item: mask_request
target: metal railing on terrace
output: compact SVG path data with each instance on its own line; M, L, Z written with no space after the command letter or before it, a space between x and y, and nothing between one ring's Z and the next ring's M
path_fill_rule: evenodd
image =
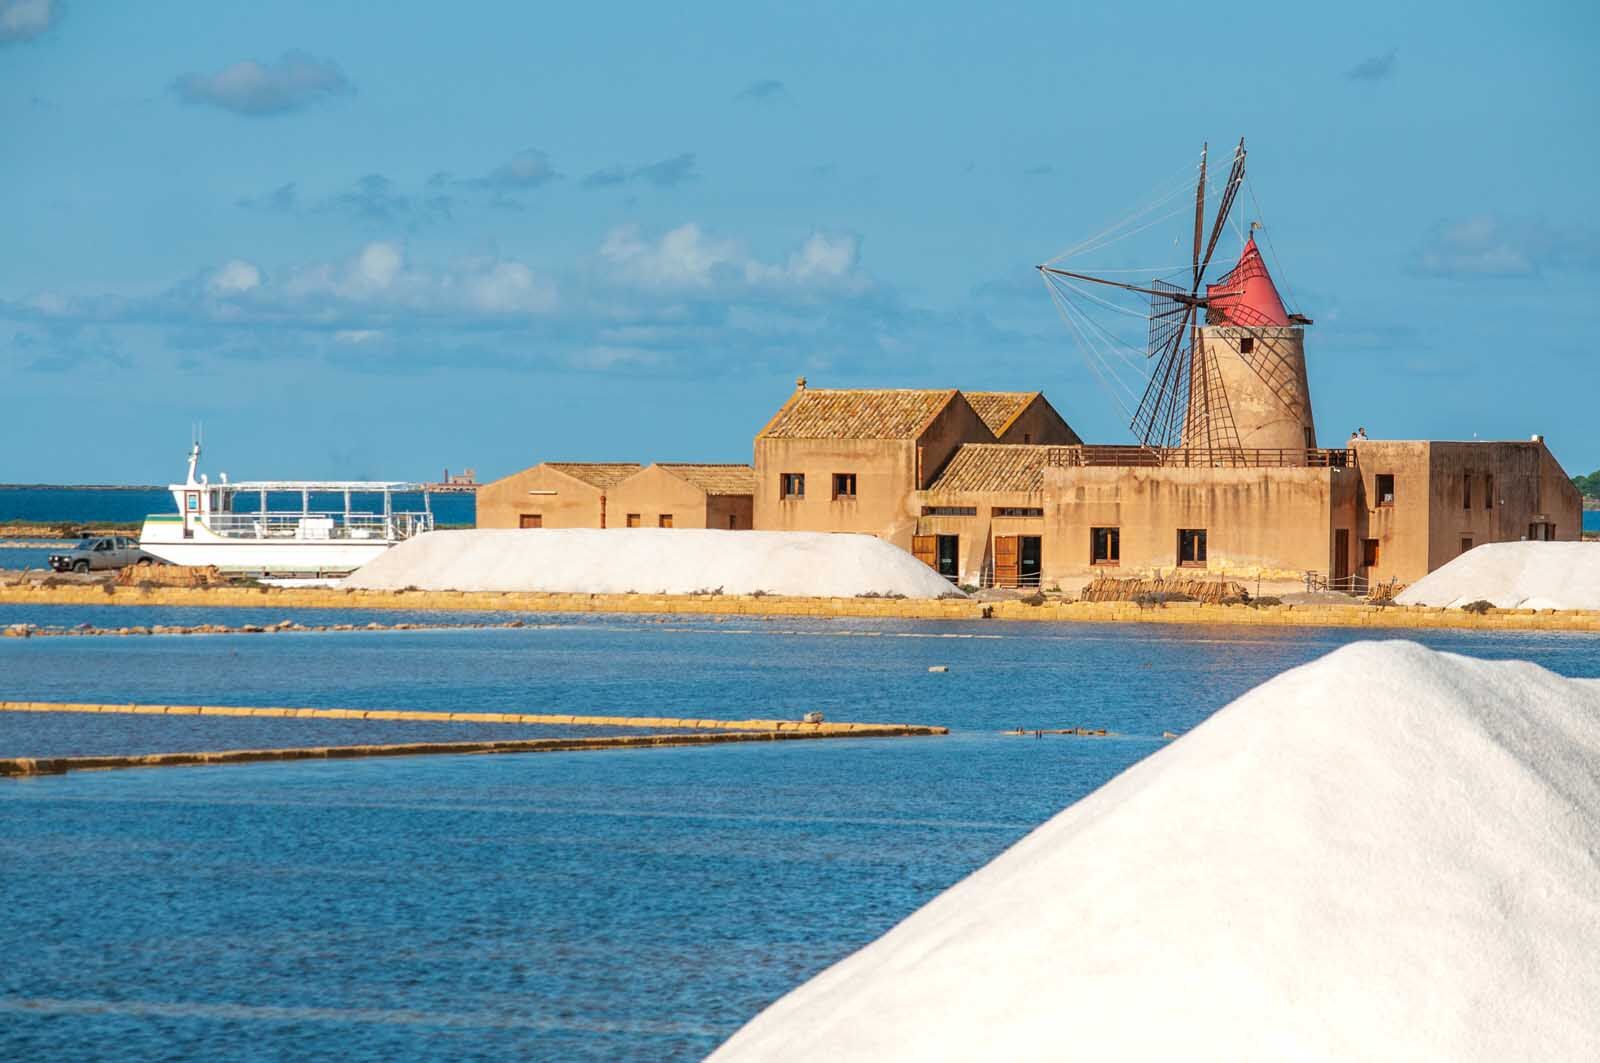
M205 521L206 527L215 534L231 538L401 540L433 529L433 516L430 512L350 513L334 512L281 513L277 512L213 513Z
M1258 448L1196 449L1188 448L1157 448L1128 445L1082 445L1050 448L1046 455L1046 465L1061 467L1159 467L1228 468L1285 467L1346 467L1353 464L1352 452L1347 449L1305 448L1268 449Z

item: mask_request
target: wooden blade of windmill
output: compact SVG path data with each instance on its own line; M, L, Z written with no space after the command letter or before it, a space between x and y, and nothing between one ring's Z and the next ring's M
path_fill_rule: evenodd
M1186 403L1188 362L1186 338L1192 331L1190 326L1195 314L1193 304L1185 306L1181 323L1158 340L1162 348L1150 352L1150 356L1157 359L1130 427L1144 446L1161 447L1172 446L1175 427L1181 425L1181 411Z
M1233 162L1228 179L1221 196L1216 215L1200 268L1201 275L1208 267L1225 225L1235 198L1244 178L1246 154L1243 137L1236 148ZM1201 284L1197 275L1194 291L1197 296Z
M1192 292L1198 293L1201 279L1201 269L1200 260L1204 221L1204 208L1207 174L1208 143L1203 143L1197 187L1193 243L1193 265Z

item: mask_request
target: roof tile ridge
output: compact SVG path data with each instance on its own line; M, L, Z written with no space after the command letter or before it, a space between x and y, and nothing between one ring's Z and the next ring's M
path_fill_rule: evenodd
M1013 414L995 433L997 439L1011 429L1018 419L1042 398L1042 391L1035 390L1030 392L1016 393L1024 396L1024 400L1019 404Z
M921 423L911 435L912 440L920 439L956 397L961 397L962 401L973 413L976 418L978 414L971 407L959 390L955 388L948 389L925 389L931 392L945 395L944 399ZM982 418L978 417L979 423L982 424Z
M812 389L804 387L796 387L790 396L757 433L754 439L758 440L766 436L803 394Z

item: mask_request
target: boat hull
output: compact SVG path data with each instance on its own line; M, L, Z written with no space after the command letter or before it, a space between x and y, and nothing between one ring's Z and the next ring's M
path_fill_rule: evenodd
M388 550L394 543L384 539L303 539L220 536L201 525L192 527L192 537L184 537L182 522L147 520L140 535L140 548L167 563L185 566L213 566L222 571L260 573L349 573Z

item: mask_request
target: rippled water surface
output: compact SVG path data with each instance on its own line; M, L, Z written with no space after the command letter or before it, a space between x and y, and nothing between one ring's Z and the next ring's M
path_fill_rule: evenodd
M0 948L0 1059L696 1059L776 996L876 936L1064 806L1262 680L1356 638L1354 632L1186 627L547 617L524 629L0 640L0 699L105 700L725 717L790 716L818 708L833 718L949 724L949 738L802 742L681 749L301 763L92 773L0 782ZM1481 656L1530 658L1565 674L1600 676L1600 640L1579 634L1418 633L1427 645ZM26 715L0 719L0 755L34 747L67 752L107 739L76 717ZM193 623L223 619L214 611L0 607L0 623ZM137 738L221 749L257 720L139 722ZM367 616L276 610L222 621L366 622ZM1003 728L1108 727L1106 739L1004 737ZM402 740L398 724L341 725L360 740ZM304 721L270 721L279 737Z

